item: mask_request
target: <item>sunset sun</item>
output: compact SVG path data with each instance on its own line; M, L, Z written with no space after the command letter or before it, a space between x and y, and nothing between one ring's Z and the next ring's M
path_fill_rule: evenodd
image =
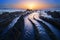
M31 3L29 4L27 4L28 9L34 9L35 5L36 4Z

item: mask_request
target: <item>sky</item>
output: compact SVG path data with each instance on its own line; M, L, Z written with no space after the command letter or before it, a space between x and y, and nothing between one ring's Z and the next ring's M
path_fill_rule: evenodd
M0 9L3 9L7 8L5 9L9 8L22 9L39 9L52 8L60 8L60 0L0 0Z

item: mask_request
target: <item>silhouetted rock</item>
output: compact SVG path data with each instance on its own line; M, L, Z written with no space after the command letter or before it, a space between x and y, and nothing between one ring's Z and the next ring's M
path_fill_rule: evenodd
M52 16L54 18L60 18L60 13L56 11L53 12L49 11L48 10L47 14Z

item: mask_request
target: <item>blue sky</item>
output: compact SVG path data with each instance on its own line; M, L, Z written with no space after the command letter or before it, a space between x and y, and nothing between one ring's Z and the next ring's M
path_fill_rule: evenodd
M13 5L11 4L15 5L15 4L27 1L35 1L42 2L53 5L56 5L56 7L60 8L60 0L0 0L0 8L8 8L9 7L10 9L9 5ZM7 4L8 6L6 6Z

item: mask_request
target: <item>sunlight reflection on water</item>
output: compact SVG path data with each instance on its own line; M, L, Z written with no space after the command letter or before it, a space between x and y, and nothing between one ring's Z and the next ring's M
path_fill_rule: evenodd
M35 12L33 13L28 16L30 18L28 19L33 19L34 17L37 18L39 17L39 13L37 12Z

